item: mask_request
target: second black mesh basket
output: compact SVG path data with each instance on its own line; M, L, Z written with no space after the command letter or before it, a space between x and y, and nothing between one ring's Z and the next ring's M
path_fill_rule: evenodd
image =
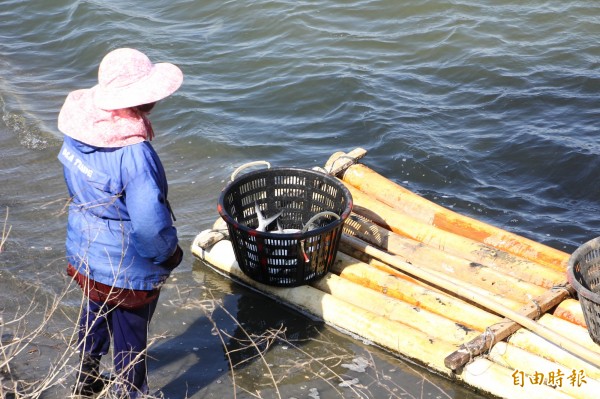
M247 173L229 183L223 190L219 198L218 211L227 224L236 259L242 271L256 281L270 285L288 287L302 285L325 275L335 260L344 222L352 210L352 197L347 188L338 179L318 171L295 168L272 168ZM257 230L259 223L257 210L267 218L282 213L263 231Z
M576 250L573 253L569 259L567 271L567 277L569 282L577 292L579 300L590 336L595 343L600 345L600 236L585 243Z

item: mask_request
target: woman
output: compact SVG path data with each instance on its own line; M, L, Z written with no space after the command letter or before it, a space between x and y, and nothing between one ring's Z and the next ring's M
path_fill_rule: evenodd
M167 181L162 164L149 142L153 137L153 130L147 115L156 102L170 95L180 87L184 76L178 67L169 63L154 64L141 51L122 47L107 54L99 65L98 84L90 89L79 90L69 93L58 117L58 127L64 134L64 142L58 157L63 166L65 179L70 198L66 245L69 275L82 287L86 299L79 326L79 346L81 357L75 392L86 397L103 389L103 382L99 377L100 358L108 352L112 338L116 384L119 395L132 398L148 392L146 373L146 353L149 323L155 310L161 287L182 258L167 196Z

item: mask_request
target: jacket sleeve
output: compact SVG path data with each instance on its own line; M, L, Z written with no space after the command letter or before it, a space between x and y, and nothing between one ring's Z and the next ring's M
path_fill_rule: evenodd
M135 161L133 173L129 174L130 179L125 184L125 200L132 227L131 242L142 257L149 258L156 264L162 264L170 268L177 266L181 259L177 261L175 257L180 258L180 250L178 244L177 232L173 224L166 197L167 193L167 183L159 161L150 157L144 157Z

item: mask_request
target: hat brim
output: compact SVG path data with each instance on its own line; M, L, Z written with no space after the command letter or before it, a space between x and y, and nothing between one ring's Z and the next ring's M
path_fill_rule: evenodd
M69 93L60 111L58 118L58 128L64 134L84 143L97 147L121 147L139 143L145 141L149 136L148 128L143 119L138 113L128 108L113 110L104 110L97 107L94 103L94 92L90 89L81 89Z
M183 81L183 73L176 65L169 63L158 63L153 65L151 73L144 79L136 82L127 86L116 89L110 89L97 85L92 88L94 95L94 102L97 107L106 110L114 110L132 107L155 102L165 98L175 92L181 85Z

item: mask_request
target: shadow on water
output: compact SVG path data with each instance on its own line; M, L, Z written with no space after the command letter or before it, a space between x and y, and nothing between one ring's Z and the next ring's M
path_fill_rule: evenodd
M403 360L353 336L352 339L322 322L225 278L197 259L192 266L193 282L167 286L157 326L159 330L169 325L169 337L160 339L149 351L150 385L160 390L155 395L167 398L218 398L227 397L250 398L394 398L398 397L409 398L435 397L444 398L479 398L484 397L409 362ZM187 284L191 289L183 288Z
M219 391L226 395L236 392L252 392L277 385L290 377L285 373L281 374L282 366L279 360L285 360L286 356L278 356L275 360L271 354L276 347L284 351L292 345L301 347L303 342L307 342L318 336L324 324L280 305L273 300L235 283L210 269L200 261L195 261L192 272L194 280L200 286L183 293L166 293L171 299L164 304L167 311L160 318L169 320L171 336L161 340L149 350L149 373L161 374L165 371L174 378L165 383L160 390L165 397L196 397L200 391L205 398L208 391ZM186 321L190 316L194 319L189 325ZM165 320L161 320L158 329L162 328ZM179 326L185 326L182 332L177 331Z

